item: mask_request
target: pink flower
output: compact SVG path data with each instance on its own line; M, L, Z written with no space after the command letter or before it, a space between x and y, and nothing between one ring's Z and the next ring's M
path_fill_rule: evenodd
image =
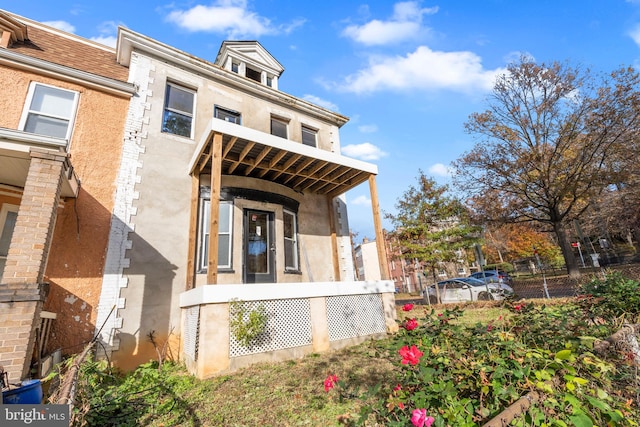
M418 323L416 319L414 317L413 319L409 319L405 322L404 326L406 330L410 331L415 329L418 325Z
M411 421L414 426L419 427L431 427L431 426L435 420L433 417L426 415L426 409L415 409L412 413Z
M406 364L415 365L419 363L419 359L425 354L419 350L415 345L412 345L410 349L408 346L403 346L399 351L399 353L403 358L401 362L402 364Z
M397 384L393 389L394 391L398 391L402 389L401 384Z
M403 304L402 309L404 311L411 311L413 308L413 304L409 303L404 305Z
M336 384L339 378L335 375L330 375L325 379L324 384L324 388L326 393L327 392L332 389L333 389Z
M494 327L490 324L488 324L487 327L487 331L491 331L493 328Z

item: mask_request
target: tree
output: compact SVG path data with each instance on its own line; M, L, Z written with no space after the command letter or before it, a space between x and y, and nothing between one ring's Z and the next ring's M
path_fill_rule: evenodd
M385 213L385 217L391 220L395 227L394 234L405 258L418 261L431 270L434 274L439 265L444 262L454 262L460 258L460 251L468 248L478 241L479 228L470 224L467 210L459 200L446 195L448 189L447 185L440 186L432 179L426 176L420 171L417 186L410 186L397 201L396 205L397 215Z
M480 210L487 221L502 223L531 222L544 227L555 234L570 276L576 277L580 275L567 230L573 220L579 218L595 199L614 179L611 162L628 144L637 139L640 99L638 89L639 75L632 69L622 69L596 80L588 71L555 62L551 65L537 64L530 58L523 55L520 61L509 65L505 74L498 78L488 102L488 110L472 114L465 125L466 130L480 139L473 149L454 162L454 183L471 198L474 207Z

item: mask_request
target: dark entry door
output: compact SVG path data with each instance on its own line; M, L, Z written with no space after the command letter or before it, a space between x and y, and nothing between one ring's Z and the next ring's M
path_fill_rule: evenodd
M275 283L275 252L274 229L274 213L254 210L245 210L244 217L244 267L245 283Z

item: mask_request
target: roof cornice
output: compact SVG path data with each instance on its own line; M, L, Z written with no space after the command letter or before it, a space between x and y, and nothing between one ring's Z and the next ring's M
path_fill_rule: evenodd
M101 76L72 68L4 49L0 49L0 64L63 80L89 87L98 90L120 96L130 96L136 92L135 86L131 83L126 82Z
M183 68L223 82L238 89L266 99L272 102L296 108L305 113L326 121L335 123L339 128L349 120L347 117L288 94L245 78L214 64L138 33L124 27L119 27L116 49L116 61L122 65L129 67L131 55L134 50L146 53Z

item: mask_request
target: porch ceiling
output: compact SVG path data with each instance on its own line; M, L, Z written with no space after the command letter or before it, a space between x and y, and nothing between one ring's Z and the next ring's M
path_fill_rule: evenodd
M377 174L377 166L330 152L285 139L214 118L201 139L190 163L189 173L210 173L210 169L214 135L218 134L222 135L222 174L244 176L268 180L291 188L296 191L337 196L368 180L369 176Z
M66 147L67 141L60 139L31 134L24 132L2 128L0 128L0 184L18 188L24 188L28 173L31 159L30 152L31 148L41 148L48 149L58 152ZM78 181L71 167L65 175L62 185L61 194L62 197L76 197L78 186Z

